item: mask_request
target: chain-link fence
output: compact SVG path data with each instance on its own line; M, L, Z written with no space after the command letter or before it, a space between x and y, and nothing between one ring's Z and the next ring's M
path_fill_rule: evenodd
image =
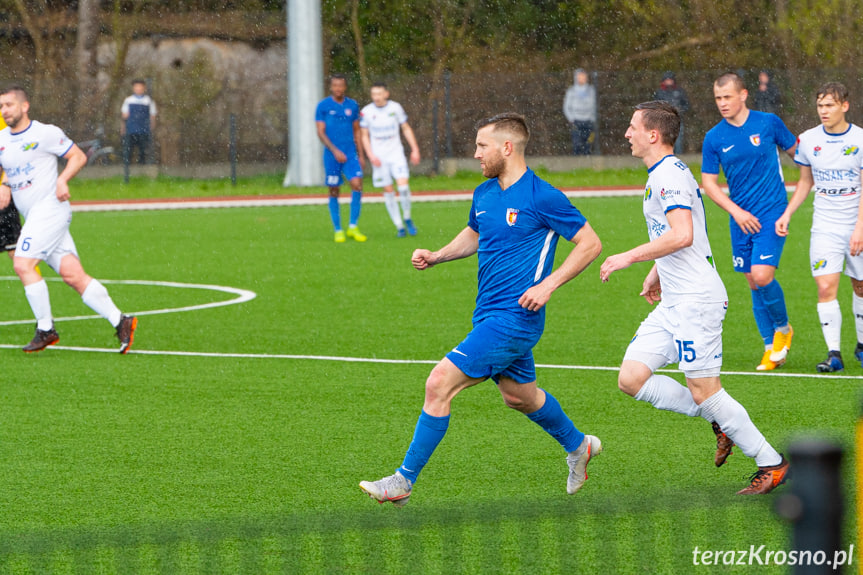
M162 166L200 166L229 160L231 114L236 117L237 157L240 164L287 163L287 75L283 60L270 50L256 67L224 77L199 49L186 60L176 62L147 79L150 92L160 108L155 138L155 157ZM485 73L402 76L373 79L387 81L393 99L404 105L425 159L472 156L475 122L480 118L504 111L517 111L527 115L532 132L529 154L536 156L565 156L571 154L571 132L562 111L564 93L573 80L571 72L523 74ZM634 105L653 98L663 74L658 72L591 72L598 93L598 118L594 154L629 155L629 148L624 136ZM121 151L120 126L120 105L125 94L120 92L105 106L96 126L76 130L77 99L73 80L42 81L31 97L31 117L63 126L75 141L90 140L98 127L104 130L103 143ZM831 70L778 71L773 76L782 98L780 114L793 132L799 133L819 123L814 106L814 92L823 81L836 80L844 82L852 92L851 121L861 117L857 100L863 101L863 79L855 71ZM677 84L689 94L690 110L683 116L685 127L684 152L699 153L704 134L721 119L713 102L712 83L721 71L676 72ZM363 105L369 101L357 78L349 78L349 95ZM757 70L741 71L751 88L750 107L757 84Z

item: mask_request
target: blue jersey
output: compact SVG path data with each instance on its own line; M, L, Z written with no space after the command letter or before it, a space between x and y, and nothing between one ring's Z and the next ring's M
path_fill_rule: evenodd
M468 226L479 234L478 257L478 291L473 319L474 325L490 315L507 314L532 329L543 330L545 306L535 313L519 306L518 300L529 288L539 283L552 272L557 240L561 236L570 241L587 222L584 217L561 191L541 179L529 168L520 179L505 190L501 190L497 178L491 179L477 187L474 192Z
M360 118L358 103L354 100L346 97L343 103L338 103L330 96L321 101L317 106L315 118L317 122L324 122L326 126L325 133L332 143L341 151L349 157L357 154L354 137L354 122L358 122Z
M773 114L750 110L747 119L741 127L733 126L724 119L706 134L703 145L702 173L718 174L721 166L727 178L731 200L740 207L758 217L783 210L787 203L787 194L780 166L778 146L784 150L791 148L796 142L796 138L788 129L779 117Z

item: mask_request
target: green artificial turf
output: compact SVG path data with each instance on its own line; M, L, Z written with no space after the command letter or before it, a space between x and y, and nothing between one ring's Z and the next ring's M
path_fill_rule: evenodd
M362 222L368 242L335 245L325 206L75 214L72 229L84 266L94 277L228 286L253 291L258 297L244 304L187 312L142 315L130 355L53 348L32 356L2 348L4 379L0 392L0 573L683 573L717 568L692 566L693 549L791 549L790 527L773 512L776 496L736 498L756 466L737 450L721 470L713 466L714 437L706 421L658 411L617 391L615 370L633 333L651 308L638 296L647 263L616 273L607 285L598 280L602 258L647 240L639 197L576 200L605 244L600 260L551 298L545 335L534 352L539 367L539 383L555 395L578 427L603 439L604 452L589 465L590 479L574 498L564 493L567 470L562 449L524 416L506 408L490 381L467 390L455 400L449 432L420 478L405 509L378 505L360 492L357 482L391 474L401 461L422 404L424 381L432 365L468 333L475 294L476 262L473 258L418 272L408 262L413 248L439 248L465 226L467 202L416 203L417 238L397 239L382 204L365 205ZM708 204L713 252L731 299L724 334L724 370L746 373L723 376L723 383L780 451L801 433L828 436L847 448L843 495L849 508L845 541L853 542L853 426L859 413L861 380L759 375L753 372L763 350L753 322L745 279L731 271L726 215ZM796 333L788 364L779 373L812 373L825 352L815 309L815 287L807 268L810 204L796 216L779 273ZM142 312L232 299L220 291L106 283L124 312ZM113 330L103 319L57 321L62 346L115 350ZM20 284L0 280L5 321L31 318ZM70 289L52 280L50 289L57 318L91 314ZM863 376L863 370L851 360L854 335L847 281L839 293L846 319L843 329L848 375ZM19 346L30 340L33 325L0 326L0 345ZM722 567L724 573L785 573L787 566ZM289 355L416 361L412 363L376 363ZM10 262L0 259L0 275L12 275ZM157 352L214 353L177 357ZM558 262L570 249L564 242L558 250Z

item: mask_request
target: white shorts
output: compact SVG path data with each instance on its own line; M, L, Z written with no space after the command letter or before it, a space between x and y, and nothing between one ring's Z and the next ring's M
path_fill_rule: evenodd
M373 187L378 188L392 185L395 180L409 177L409 170L406 157L402 154L401 156L388 158L381 158L381 166L372 166L372 173Z
M850 241L853 227L846 230L826 231L812 230L810 244L810 265L813 277L843 272L843 263L846 276L859 280L863 279L863 254L856 256L851 256L850 249Z
M722 363L722 325L727 309L727 302L719 303L682 302L674 306L666 307L661 305L652 311L639 327L635 336L628 347L623 360L637 361L646 365L653 371L670 364L679 363L679 367L688 378L714 377L719 375Z
M16 247L16 257L36 259L43 261L52 268L55 272L59 273L60 263L63 257L69 254L78 256L75 244L69 230L72 217L71 205L67 202L58 202L54 200L46 200L38 203L31 207L21 231Z

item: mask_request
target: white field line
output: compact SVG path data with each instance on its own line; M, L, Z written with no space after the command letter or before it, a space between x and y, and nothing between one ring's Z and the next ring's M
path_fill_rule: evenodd
M328 203L328 195L322 192L320 194L299 196L272 196L256 197L252 196L236 197L177 199L154 200L98 201L72 202L72 210L76 212L163 210L281 206L324 205ZM643 187L626 187L622 188L568 188L562 190L568 198L640 196L644 191ZM412 192L412 202L466 201L472 199L472 190L467 191L433 192ZM363 193L363 203L383 203L383 197L379 192ZM350 194L341 194L339 202L345 204L351 201ZM794 191L794 187L786 185L787 192ZM722 189L727 192L727 187Z
M187 289L197 289L221 292L238 296L228 300L181 307L127 312L131 315L141 316L185 312L239 304L252 300L256 297L256 293L248 290L226 286L161 281L139 280L110 280L100 279L100 283L107 284L141 285ZM55 317L54 322L94 319L100 319L98 315ZM0 321L0 326L31 324L35 321L32 319ZM18 281L18 276L0 276L0 281ZM59 282L61 278L45 278L46 281Z
M231 353L155 350L145 350L131 349L127 355L168 356L242 359L265 359L323 361L354 363L435 365L439 360L421 360L397 359L295 354ZM863 380L863 376L784 372L780 371L763 372L721 371L722 375L737 375L759 377L776 377L851 380ZM618 371L618 366L601 366L537 364L536 368L582 371ZM99 348L56 345L46 348L50 350L118 354L118 348ZM20 349L20 345L0 344L0 349ZM671 373L683 373L678 369L661 369L660 372Z
M321 205L327 204L328 196L322 192L320 195L310 196L251 197L173 200L151 200L107 202L80 202L71 204L74 212L157 210L251 207ZM622 188L612 189L565 190L564 193L569 197L597 197L638 196L643 193L643 188ZM472 191L428 193L414 192L411 197L413 202L467 201L472 198ZM383 203L383 195L376 193L363 193L363 203ZM340 203L350 203L350 194L340 196Z

